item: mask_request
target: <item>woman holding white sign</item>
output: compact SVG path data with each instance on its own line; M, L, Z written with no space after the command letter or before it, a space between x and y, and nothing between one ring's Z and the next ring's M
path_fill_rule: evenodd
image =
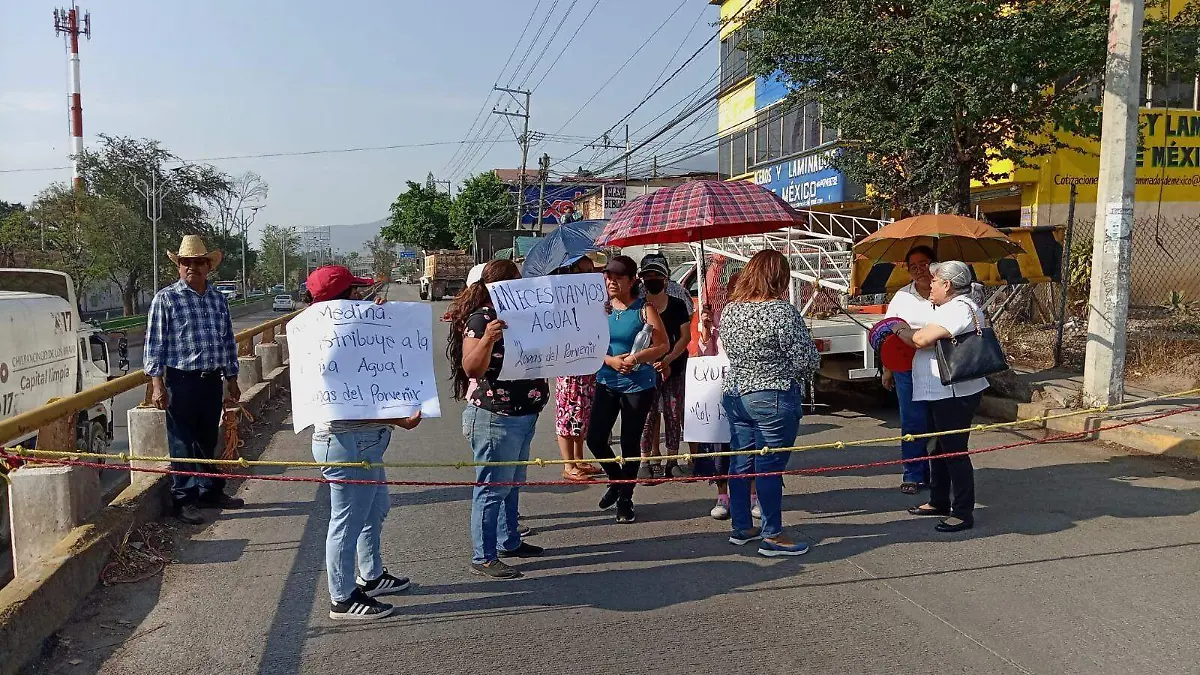
M615 456L609 444L609 438L619 413L621 418L620 447L625 463L604 462L603 467L610 480L634 481L638 474L642 432L655 395L657 371L651 366L669 351L666 332L658 311L646 302L637 283L637 264L627 256L616 256L609 261L604 271L609 300L609 322L610 342L604 365L597 374L596 387L587 436L587 446L596 459L611 459ZM601 510L617 507L616 522L631 523L635 520L633 505L634 482L610 485L599 503Z
M393 606L374 599L379 596L406 590L409 586L408 578L392 576L382 564L380 541L382 525L390 506L385 470L381 467L328 466L322 469L322 476L333 481L329 485L331 512L326 545L327 580L331 598L330 618L336 620L373 620L385 618L393 612ZM368 462L379 465L392 437L392 425L411 430L421 422L420 412L404 419L337 420L315 424L312 439L312 454L317 462L340 463ZM328 264L313 271L306 280L306 299L313 304L330 301L359 299L358 288L373 285L372 279L353 277L349 269ZM340 481L375 481L371 484L348 483Z
M507 462L528 460L537 417L549 400L549 388L546 379L500 380L499 375L504 362L503 321L498 319L486 284L520 279L520 271L511 260L495 260L487 263L480 278L456 298L448 313L451 324L447 353L453 367L455 399L467 399L462 420L464 434L470 443L476 462ZM519 487L498 484L524 482L526 475L526 466L478 466L475 471L478 484L473 491L471 522L473 550L470 572L495 580L521 578L521 573L498 558L523 558L541 555L544 549L522 541L518 529Z
M721 342L730 364L723 386L723 400L731 433L731 447L735 450L791 447L795 442L802 413L802 383L807 382L819 366L819 356L802 315L788 300L791 272L787 257L775 250L763 250L753 256L744 269L721 319ZM749 479L731 479L728 486L733 530L728 541L738 546L760 539L759 554L770 557L806 554L808 544L791 540L783 534L781 512L783 476L775 475L754 478L762 515L762 528L752 525ZM731 460L732 475L777 472L786 468L790 452L771 452L761 455L736 455Z

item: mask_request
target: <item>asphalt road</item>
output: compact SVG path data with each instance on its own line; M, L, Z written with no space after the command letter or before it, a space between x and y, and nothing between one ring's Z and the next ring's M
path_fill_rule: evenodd
M385 558L392 571L414 578L413 589L397 597L398 615L378 624L331 623L323 570L328 489L305 483L248 482L239 489L249 506L190 533L163 575L142 583L98 589L77 613L38 672L117 675L159 672L276 674L469 673L879 673L1063 674L1196 673L1200 662L1200 585L1200 471L1192 464L1121 455L1101 446L1058 442L976 456L979 509L975 530L953 535L936 533L930 520L908 517L895 470L879 469L787 478L784 524L814 547L803 559L767 559L726 542L728 524L708 518L714 492L707 485L683 484L637 488L638 522L621 526L596 509L599 487L525 488L521 508L547 556L517 563L525 579L493 583L468 574L470 489L455 487L392 488L392 511L384 526ZM416 431L395 433L389 459L451 461L470 458L457 418L461 408L442 391L446 419L426 420ZM876 437L896 432L894 410L853 401L857 409L832 407L807 417L802 432L811 441ZM793 455L792 467L812 467L899 457L896 447L858 447ZM286 419L271 440L267 458L310 458L309 433L294 435ZM391 473L394 479L468 480L469 470L431 469ZM552 414L540 419L533 455L555 457ZM1021 440L1012 433L979 433L972 441L975 448ZM553 469L531 469L530 479L554 479Z

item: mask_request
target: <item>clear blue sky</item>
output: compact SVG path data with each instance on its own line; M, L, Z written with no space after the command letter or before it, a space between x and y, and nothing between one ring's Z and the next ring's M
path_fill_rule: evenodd
M202 2L127 0L117 3L82 0L81 9L92 10L93 38L81 45L85 144L93 143L98 133L154 138L185 159L248 154L458 140L464 137L538 0L341 0L206 0ZM534 95L532 129L554 133L640 45L646 46L624 71L560 133L588 137L603 132L643 98L680 44L668 74L712 34L719 11L704 0L688 0L653 40L646 39L681 3L676 0L603 0ZM438 174L454 151L454 145L348 154L213 162L228 173L256 170L270 185L270 197L256 224L318 225L360 223L382 218L406 179L423 180L429 170ZM62 38L54 36L51 12L59 4L42 0L0 0L0 170L67 165L66 59ZM523 43L499 83L519 84L548 37L552 43L527 84L537 82L595 0L578 0L565 22L560 19L573 0L543 0ZM635 129L712 78L718 57L714 43L631 120ZM0 199L26 202L52 181L69 180L70 170L0 173ZM497 144L473 163L475 169L519 166L520 152L511 132L500 126L508 142ZM581 144L548 143L534 150L559 158L578 149ZM517 62L532 49L522 73L512 77ZM556 4L544 31L534 36L549 8ZM571 170L594 154L590 150L571 162ZM703 134L715 133L715 121L708 123Z

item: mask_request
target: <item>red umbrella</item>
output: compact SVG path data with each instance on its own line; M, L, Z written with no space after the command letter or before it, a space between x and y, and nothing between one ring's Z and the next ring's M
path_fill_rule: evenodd
M793 226L803 217L798 212L773 192L750 182L729 182L710 180L696 180L653 192L631 201L614 214L596 242L600 246L621 246L691 242L706 239L758 234Z

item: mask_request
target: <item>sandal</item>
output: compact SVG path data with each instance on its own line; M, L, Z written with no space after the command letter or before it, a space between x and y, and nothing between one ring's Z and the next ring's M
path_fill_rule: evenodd
M903 482L901 486L900 490L903 494L910 495L914 495L918 493L920 489L920 485L918 483L908 482Z
M949 516L951 511L947 510L939 509L934 508L927 504L908 508L907 512L912 515L919 516Z
M602 474L605 472L602 468L590 463L576 465L579 470L586 474L595 475Z
M563 470L562 475L563 479L576 482L587 482L592 480L591 476L577 469L568 468Z

